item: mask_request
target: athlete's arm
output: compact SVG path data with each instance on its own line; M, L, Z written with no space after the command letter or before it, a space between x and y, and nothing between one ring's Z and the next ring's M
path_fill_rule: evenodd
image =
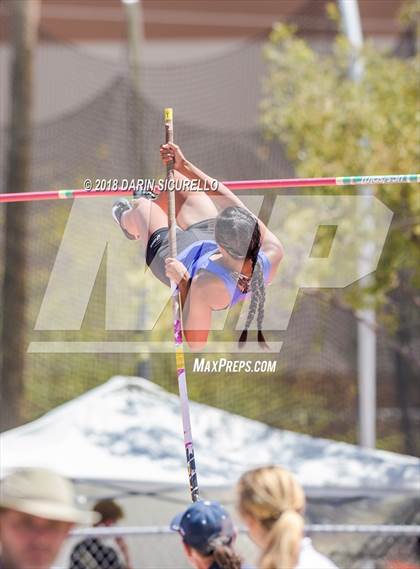
M178 145L169 143L161 146L160 151L163 162L166 163L173 160L175 169L189 179L193 180L198 180L201 188L208 191L209 197L215 200L217 206L222 209L231 206L242 207L250 211L240 199L228 188L223 183L219 182L216 190L214 190L214 179L203 172L193 164L187 160ZM267 227L262 221L255 217L259 224L261 235L262 244L261 248L266 255L270 262L271 268L268 280L270 283L274 276L284 255L283 248L279 240Z
M183 318L183 324L184 336L189 346L193 351L200 350L206 345L211 323L212 310L225 308L229 303L227 292L222 284L212 276L206 273L199 273L192 280L188 271L180 260L172 258L167 258L165 262L165 271L166 275L169 279L177 284L180 296Z
M209 300L209 291L204 282L196 277L190 288L184 308L183 313L183 322L184 336L189 346L192 351L198 351L206 345L211 325L212 309Z
M172 143L168 143L160 146L160 152L162 160L166 165L169 161L174 161L174 169L184 176L188 179L198 181L200 188L208 192L209 197L213 199L217 197L216 204L220 210L230 206L245 207L241 200L227 188L222 184L206 174L185 158L182 151L179 146ZM214 189L218 185L220 189Z
M279 240L267 227L262 221L255 216L232 191L219 181L217 190L215 192L211 191L209 193L210 197L220 195L221 195L227 205L225 207L237 205L246 209L254 216L259 225L261 236L261 248L270 262L271 267L268 279L268 283L272 280L284 255L283 248Z
M169 280L175 283L178 287L180 295L181 306L183 307L185 303L190 286L191 281L189 273L187 269L183 263L176 258L168 257L165 261L165 273Z
M211 329L212 311L226 308L229 305L230 299L228 292L220 279L204 271L201 272L192 279L190 287L183 312L183 325L185 338L189 346L192 351L198 351L206 345L210 329Z

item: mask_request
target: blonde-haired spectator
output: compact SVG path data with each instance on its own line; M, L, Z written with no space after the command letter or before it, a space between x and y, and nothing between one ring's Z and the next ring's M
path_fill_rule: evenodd
M238 509L241 516L248 529L251 538L261 550L261 556L259 562L259 569L337 569L335 565L327 558L315 550L310 539L304 537L304 520L305 496L302 488L294 476L288 471L279 466L274 465L247 471L239 480L237 485Z

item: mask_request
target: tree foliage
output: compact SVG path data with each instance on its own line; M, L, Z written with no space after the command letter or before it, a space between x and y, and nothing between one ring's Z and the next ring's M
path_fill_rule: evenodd
M304 177L417 173L419 161L419 136L420 118L418 82L419 56L401 59L389 52L382 51L368 42L359 56L364 69L361 81L355 82L349 76L349 66L354 56L347 40L341 35L337 36L331 48L326 52L317 51L289 27L279 24L274 27L263 53L268 64L261 107L261 119L264 132L269 139L276 139L285 145L289 159L294 163L297 174ZM414 306L420 305L420 297L417 291L420 283L419 258L420 228L420 204L418 185L389 185L377 187L376 194L394 213L394 219L374 281L367 291L374 294L376 302L394 310L392 299L395 291L404 287L404 295ZM346 294L349 305L356 308L361 299L360 290L355 294Z

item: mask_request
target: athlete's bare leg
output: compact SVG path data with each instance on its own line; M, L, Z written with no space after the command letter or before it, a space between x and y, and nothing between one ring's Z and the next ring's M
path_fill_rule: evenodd
M162 191L159 195L157 199L153 201L146 198L141 198L137 200L137 207L124 213L121 220L124 228L130 233L146 243L151 235L158 229L168 226L168 191ZM177 224L181 229L185 229L194 224L207 219L215 218L218 212L216 207L212 201L204 191L191 191L187 189L185 190L176 191L176 220ZM177 183L181 180L188 180L181 174L175 171L174 176Z
M123 213L121 219L121 226L127 231L145 244L147 244L149 237L157 230L163 227L168 227L168 217L164 211L152 200L142 197L137 200L137 206L134 208Z

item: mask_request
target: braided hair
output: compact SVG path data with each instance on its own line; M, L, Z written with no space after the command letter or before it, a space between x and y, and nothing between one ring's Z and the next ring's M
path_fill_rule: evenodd
M251 300L244 328L239 339L239 346L243 347L247 340L249 328L257 313L258 342L261 347L267 347L262 330L264 315L264 306L266 297L264 277L262 263L258 256L261 245L261 234L258 221L253 214L243 207L231 207L225 209L217 216L215 227L215 240L221 246L235 259L250 259L252 263L252 274L250 284L251 294Z

